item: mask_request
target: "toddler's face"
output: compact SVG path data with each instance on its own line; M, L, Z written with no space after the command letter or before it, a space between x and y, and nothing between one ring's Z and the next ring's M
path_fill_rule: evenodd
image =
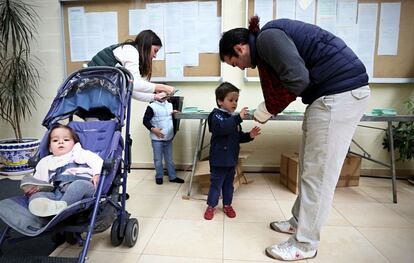
M51 151L54 156L58 156L63 155L71 151L75 143L74 139L73 139L71 134L70 131L64 128L56 128L51 132L50 137L50 145L49 147L50 153Z
M224 109L231 113L232 113L237 109L239 94L239 93L234 91L229 93L225 96L225 97L223 101L218 100L218 105L219 103L220 108Z

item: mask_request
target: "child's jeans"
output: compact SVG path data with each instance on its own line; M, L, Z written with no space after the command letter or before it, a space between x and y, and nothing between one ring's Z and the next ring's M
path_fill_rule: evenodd
M234 189L233 184L235 173L235 167L221 167L211 166L210 171L211 172L210 181L211 182L207 201L208 206L214 207L217 206L221 191L222 192L223 198L223 205L231 205L233 196Z
M163 158L165 162L167 167L167 168L169 179L170 180L174 180L176 177L176 173L172 157L172 140L166 141L164 141L152 140L153 153L154 159L154 165L156 172L156 178L163 178Z
M34 194L30 197L29 202L36 198L42 197L47 198L53 200L58 200L65 201L68 206L85 198L92 197L95 192L95 187L91 181L83 180L77 180L64 186L62 190L58 188L52 192L38 192Z

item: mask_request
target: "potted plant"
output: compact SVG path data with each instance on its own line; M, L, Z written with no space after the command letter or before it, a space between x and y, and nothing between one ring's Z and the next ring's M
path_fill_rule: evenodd
M394 124L392 127L393 136L394 148L398 152L398 156L397 161L401 161L403 162L409 160L414 159L414 122L400 122L395 126ZM404 101L404 105L407 110L409 115L414 115L414 100L409 100L405 102ZM389 151L389 136L388 131L384 138L383 143L383 147ZM414 180L414 178L410 178L409 181Z
M397 161L403 161L414 159L414 122L399 122L396 126L392 125L393 136L394 144L394 149L398 151L398 156ZM404 105L410 115L414 115L414 101L410 100L404 102ZM383 143L383 147L389 151L389 136L388 131L384 138Z
M22 137L21 126L21 122L31 116L32 110L36 108L36 99L40 97L37 89L39 82L39 73L36 66L36 58L31 55L31 45L34 41L34 37L37 32L36 28L39 18L33 6L28 1L20 0L0 0L0 87L0 115L1 119L10 125L14 132L16 138L0 140L0 162L2 166L0 169L0 173L5 174L16 174L29 169L27 161L37 149L40 140L34 139L27 139Z

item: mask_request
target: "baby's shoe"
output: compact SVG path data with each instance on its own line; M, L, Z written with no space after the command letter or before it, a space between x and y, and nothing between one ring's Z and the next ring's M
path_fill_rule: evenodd
M64 210L67 206L67 202L58 200L53 200L46 198L40 197L34 199L30 201L28 208L30 212L34 215L41 217L46 217L55 215L59 213Z
M215 211L215 208L214 208L210 206L208 206L204 214L204 218L207 220L209 220L213 219Z
M234 209L233 209L231 205L226 205L223 207L223 211L229 218L233 218L236 217L236 213Z

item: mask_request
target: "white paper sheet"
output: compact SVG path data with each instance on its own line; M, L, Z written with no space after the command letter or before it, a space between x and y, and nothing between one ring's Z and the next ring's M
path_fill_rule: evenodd
M313 0L298 0L296 3L296 19L304 22L314 24L315 22L315 1Z
M357 0L338 0L337 5L337 24L340 25L349 25L356 24L357 20L357 12L358 4Z
M358 41L357 18L357 13L358 5L357 0L338 0L337 5L337 16L336 35L344 40L347 45L356 53Z
M149 29L148 24L149 26L149 22L148 13L146 9L132 9L134 10L129 10L129 35L134 36L146 29Z
M149 19L148 20L148 28L157 34L163 44L163 47L159 50L155 59L153 60L164 60L165 58L165 48L164 27L164 4L160 3L155 3L151 4L146 4L147 14Z
M183 69L183 63L182 54L180 53L167 53L166 56L166 77L178 78L182 78L184 74Z
M199 15L198 4L198 2L196 1L192 1L188 2L182 2L180 5L182 9L182 12L183 18L190 18L197 19Z
M87 60L89 60L100 51L105 48L118 42L117 12L91 12L85 14L85 18L87 38L87 48L86 52Z
M318 0L317 5L317 13L316 24L326 30L334 34L336 34L336 19L337 21L336 12L337 5L336 0Z
M357 52L358 56L364 64L367 70L368 75L371 77L373 76L374 64L374 54L375 46L377 18L378 4L376 3L370 3L366 4L358 4L358 19L357 23L358 27L358 45Z
M85 18L84 13L84 7L73 7L68 9L68 20L69 32L70 46L71 60L72 62L85 61L87 60L86 54L87 44L85 40L86 38Z
M199 66L199 49L198 38L194 37L194 33L198 31L198 27L197 18L193 17L183 17L183 35L182 39L183 45L182 43L183 64L186 66Z
M268 22L272 20L273 20L273 0L255 0L254 5L254 13L259 16L260 20L260 25L262 26L266 24Z
M199 49L200 53L217 53L219 52L218 48L218 44L220 39L221 23L221 18L219 17L208 19L200 19L198 22L198 28L203 30L198 30L199 44Z
M400 21L401 3L382 3L381 5L380 20L378 52L378 55L397 55L398 51L398 44Z
M295 0L276 0L276 18L278 19L282 18L295 19L295 12L296 4Z
M199 10L198 15L200 20L206 19L210 19L216 17L217 17L217 1L205 1L207 2L201 1L203 2L198 2Z
M181 37L183 35L182 30L183 30L182 23L182 9L179 2L172 2L165 5L164 21L165 53L181 52L182 48L182 44Z

